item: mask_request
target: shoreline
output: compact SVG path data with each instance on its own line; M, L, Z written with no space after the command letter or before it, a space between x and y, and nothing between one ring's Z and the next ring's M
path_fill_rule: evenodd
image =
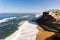
M48 31L47 31L42 28L43 27L38 26L37 29L40 31L37 33L36 40L45 40L45 39L50 37L56 33Z
M21 33L20 28L21 25L25 23L22 22L21 24L21 22L17 25L19 25L18 30L17 30L12 34L4 39L5 40L12 40L16 38L14 37L16 37L18 32Z
M20 26L19 25L19 29L11 35L8 37L4 39L6 40L36 40L36 35L38 31L36 27L37 27L37 25L33 23L29 23L28 21L24 21L26 22L24 23Z
M43 28L34 23L30 22L30 23L27 21L25 21L22 25L18 27L18 30L8 37L4 39L7 40L44 40L49 37L55 34L54 32L45 31Z

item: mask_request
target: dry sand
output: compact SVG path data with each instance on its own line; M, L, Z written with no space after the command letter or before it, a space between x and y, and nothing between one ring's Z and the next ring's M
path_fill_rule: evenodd
M43 28L39 26L36 28L40 31L37 33L36 40L44 40L49 37L50 37L55 34L54 32L50 32L43 29Z

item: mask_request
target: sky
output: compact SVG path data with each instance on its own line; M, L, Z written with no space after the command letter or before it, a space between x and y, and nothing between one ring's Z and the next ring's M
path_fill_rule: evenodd
M0 13L34 13L39 12L44 10L55 9L60 9L60 0L0 0Z

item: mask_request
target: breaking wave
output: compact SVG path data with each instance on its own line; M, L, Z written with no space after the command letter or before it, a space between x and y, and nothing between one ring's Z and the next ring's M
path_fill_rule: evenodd
M12 17L8 18L5 18L0 20L0 23L6 22L13 19L16 19L16 17Z

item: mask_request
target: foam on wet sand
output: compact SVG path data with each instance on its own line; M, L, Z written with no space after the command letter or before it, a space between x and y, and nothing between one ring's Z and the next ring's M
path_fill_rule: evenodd
M31 22L26 21L20 26L19 26L17 31L5 39L6 40L44 40L49 37L55 34L54 32L50 32L45 30L41 27L37 25L36 24Z
M10 36L5 39L6 40L36 40L36 34L38 33L38 29L36 27L38 26L36 24L30 23L27 21L25 21L25 23L19 27L17 31Z

